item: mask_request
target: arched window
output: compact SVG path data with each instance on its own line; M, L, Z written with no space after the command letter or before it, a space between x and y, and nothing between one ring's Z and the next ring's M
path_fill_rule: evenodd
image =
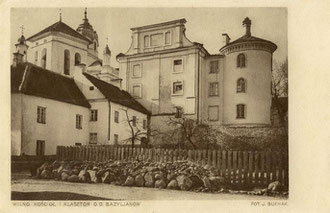
M70 75L70 54L69 50L65 50L64 53L64 74L66 75Z
M46 68L47 56L47 51L45 47L42 51L41 62L41 67L45 69Z
M237 67L241 67L241 68L246 66L246 59L244 54L242 53L238 55L237 58Z
M79 53L76 53L75 56L75 65L79 65L81 62L81 57Z
M243 104L238 104L237 106L236 104L237 116L236 118L240 119L244 119L245 117L245 105Z
M239 78L237 81L237 93L242 93L246 92L246 80L243 78Z

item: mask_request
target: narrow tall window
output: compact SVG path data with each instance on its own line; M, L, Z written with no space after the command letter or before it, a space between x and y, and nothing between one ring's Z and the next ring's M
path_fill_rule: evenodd
M81 62L81 57L79 53L76 53L75 56L75 65L79 65Z
M45 47L42 51L41 62L41 67L45 69L46 68L47 56L47 51Z
M209 84L209 96L217 96L219 95L218 82L213 82Z
M165 35L165 45L169 45L171 41L170 38L170 34L171 36L170 32L166 32Z
M119 123L119 113L120 112L116 111L114 113L114 119L115 123Z
M143 120L143 128L144 130L147 129L147 120Z
M182 59L177 59L173 61L173 72L182 72L183 70L183 63Z
M235 118L240 119L244 119L245 117L245 105L243 104L239 104L235 107L237 107L237 117Z
M64 53L64 74L66 75L70 75L70 54L69 50L65 50Z
M43 140L37 140L36 143L36 155L39 156L43 156L45 153L45 141Z
M246 92L246 83L245 79L241 78L240 77L237 81L237 93L242 93Z
M132 119L132 124L135 128L136 127L136 123L137 119L136 116L133 116Z
M114 145L118 145L118 134L114 134Z
M43 107L38 106L37 109L37 122L40 123L45 124L46 122L46 109L47 108Z
M78 129L82 129L82 115L77 114L76 117L76 128Z
M145 36L144 37L144 47L149 47L149 36L147 35Z
M98 110L94 109L93 110L92 108L91 113L90 121L97 121L98 119Z
M213 61L210 61L210 73L218 73L218 64L219 64L217 60Z
M34 62L36 66L38 62L38 51L35 52L35 57Z
M92 144L97 144L97 133L90 133L90 139L89 143Z
M94 50L98 49L97 48L97 44L95 40L94 45Z
M237 58L237 67L241 67L239 68L245 67L246 63L245 64L246 60L245 55L242 53L238 55Z

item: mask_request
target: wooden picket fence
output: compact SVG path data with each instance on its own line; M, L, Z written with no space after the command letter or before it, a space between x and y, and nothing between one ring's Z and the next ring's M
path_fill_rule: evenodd
M57 146L57 160L71 160L94 161L98 162L110 159L115 160L125 160L129 161L134 160L142 160L158 162L172 162L178 160L188 160L203 165L208 165L219 170L219 175L223 176L229 184L240 187L249 186L265 186L271 182L278 180L286 186L288 186L288 158L287 154L275 152L245 151L234 151L217 149L201 150L174 149L152 148L143 148L139 147L133 148L126 146L120 146L107 145L103 146L72 146L68 147L62 146Z

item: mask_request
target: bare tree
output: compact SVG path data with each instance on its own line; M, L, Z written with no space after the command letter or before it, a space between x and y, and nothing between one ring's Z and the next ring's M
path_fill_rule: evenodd
M284 106L282 102L280 100L281 97L288 97L288 60L287 58L281 63L275 62L274 65L274 69L272 72L272 97L273 103L272 103L274 108L278 114L279 117L282 124L286 124L286 120L285 119L287 110L287 106Z
M144 138L148 137L147 136L147 130L143 130L143 125L140 124L138 119L130 116L127 108L122 108L122 112L123 110L125 114L125 122L128 124L130 133L130 137L125 140L126 142L130 142L132 146L132 148L134 148L135 142L138 141L143 142ZM142 129L141 127L142 126Z

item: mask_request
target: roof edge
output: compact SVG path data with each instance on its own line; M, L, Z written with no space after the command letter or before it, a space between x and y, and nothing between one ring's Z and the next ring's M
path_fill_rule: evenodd
M185 24L187 22L185 18L181 18L183 19L178 19L170 21L154 24L141 26L140 27L136 27L130 28L132 31L144 29L147 29L156 27L169 25L178 23L183 24Z

